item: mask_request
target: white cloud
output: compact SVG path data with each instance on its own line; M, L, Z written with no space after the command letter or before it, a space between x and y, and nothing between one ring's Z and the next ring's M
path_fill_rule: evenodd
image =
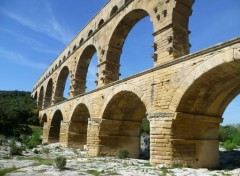
M9 61L14 64L22 65L25 66L37 69L45 70L48 66L46 64L42 63L37 63L33 62L29 59L28 59L20 54L15 52L6 50L2 48L0 48L0 52L1 58Z
M73 35L70 31L66 26L62 25L58 22L54 16L51 6L48 4L47 3L46 14L43 18L34 18L34 19L28 16L27 18L19 14L17 14L2 7L0 7L0 13L14 20L20 24L31 29L32 30L43 34L55 39L59 41L65 45L72 39Z
M33 49L37 51L56 55L60 52L59 51L48 48L42 43L36 40L26 36L21 35L12 31L8 29L6 29L0 28L0 30L10 34L14 36L18 40L21 42L25 43L26 44Z

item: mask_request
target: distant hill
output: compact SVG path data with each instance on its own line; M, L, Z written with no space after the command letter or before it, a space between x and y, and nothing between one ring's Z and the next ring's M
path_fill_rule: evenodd
M17 91L19 90L10 91L0 90L0 98L3 97L15 97L30 96L31 94L31 92L25 91Z
M37 124L38 122L38 111L36 101L30 96L31 94L30 92L22 91L8 91L0 90L0 132L1 134L10 135L17 135L15 136L22 134L26 129L27 125L33 124Z

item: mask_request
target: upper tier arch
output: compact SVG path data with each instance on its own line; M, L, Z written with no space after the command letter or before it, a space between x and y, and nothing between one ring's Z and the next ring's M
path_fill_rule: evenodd
M154 41L153 45L154 49L154 53L152 54L154 65L154 67L172 60L178 57L189 53L188 28L188 21L191 11L193 0L179 0L175 1L171 0L167 0L149 1L145 0L141 1L133 0L123 0L115 1L111 0L104 7L80 32L70 43L66 48L44 73L34 88L33 94L36 91L40 92L40 86L48 87L46 85L47 80L52 79L54 85L56 85L52 102L57 103L63 100L58 99L61 95L57 95L59 91L58 78L60 70L65 66L67 66L71 77L71 84L70 97L72 98L85 92L85 74L81 74L81 76L76 77L75 71L76 73L80 65L84 65L85 61L80 59L82 63L78 63L78 58L83 55L85 55L85 48L92 45L97 47L94 49L97 51L99 64L98 62L97 81L96 79L97 88L100 88L119 79L119 61L121 53L121 49L128 34L131 29L139 20L148 15L153 23L154 34L153 32ZM114 10L114 14L110 17L111 10Z

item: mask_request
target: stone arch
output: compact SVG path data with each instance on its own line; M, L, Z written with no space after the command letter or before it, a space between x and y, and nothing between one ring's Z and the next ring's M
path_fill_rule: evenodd
M144 104L141 100L135 93L127 91L121 91L113 96L111 100L108 103L104 111L100 128L99 137L100 142L99 145L100 146L99 151L99 155L114 155L118 149L126 149L130 152L130 156L135 158L139 158L140 140L140 129L143 118L146 112L146 108Z
M43 126L44 126L44 123L47 123L47 115L48 114L44 113L40 120L40 125Z
M50 123L51 124L50 126L49 135L48 139L49 143L54 143L59 142L60 137L60 133L61 123L63 120L63 116L61 111L60 110L56 110L54 114L53 115L52 119Z
M64 66L60 72L58 76L56 85L54 99L54 103L56 103L60 102L64 100L64 90L65 86L68 76L70 73L69 68L66 66Z
M110 13L110 17L112 17L118 10L118 6L117 5L113 7Z
M151 110L150 104L148 102L147 97L144 93L141 88L132 84L128 84L124 86L119 86L116 88L115 88L109 92L109 93L105 98L104 104L103 105L101 109L102 109L100 113L100 117L102 117L104 112L104 111L111 100L115 95L121 92L126 91L131 92L135 94L139 97L140 97L141 100L144 104L147 110L147 112L150 112Z
M52 98L53 94L52 96L53 92L53 82L52 78L50 79L49 79L46 90L44 100L44 108L45 108L51 105L52 101Z
M225 63L218 66L210 70L203 74L195 80L183 95L180 101L176 111L179 112L186 112L194 114L199 114L208 116L221 117L224 112L226 107L232 100L232 99L240 93L240 83L239 85L240 77L240 65L233 62L228 62L230 63Z
M188 93L192 90L190 86L194 86L198 79L201 80L200 77L204 78L204 75L207 75L207 73L211 74L211 73L219 70L219 68L227 69L231 67L230 65L234 65L234 61L231 55L222 53L219 53L214 55L211 59L206 60L189 73L189 75L181 82L172 99L170 104L169 109L173 112L181 110L180 103L184 101L184 96L187 97L187 93ZM205 116L206 115L215 115L220 117L222 114L220 113L224 111L223 108L221 111L214 113L216 114L211 114L211 112L206 112ZM220 78L221 71L215 76L210 77L216 81L217 75L219 75ZM205 82L206 87L209 83L213 84L214 82L210 81L210 79L206 79L209 81ZM227 80L227 75L229 75L228 73L224 76ZM230 81L234 78L229 78ZM190 99L197 97L195 96ZM204 85L204 82L201 84Z
M75 84L73 85L74 91L74 96L78 95L85 92L86 88L86 79L88 71L88 69L91 59L93 56L97 51L96 47L93 45L88 45L83 51L78 61L75 74L74 76L75 80Z
M93 30L91 29L88 34L88 38L89 37L93 34Z
M44 93L44 88L43 85L40 89L39 95L38 98L38 108L42 109L43 105Z
M77 47L75 46L77 45L74 45L73 49L73 53L75 51Z
M69 125L68 139L68 147L79 148L83 148L84 145L86 145L87 139L87 133L88 119L90 118L90 114L88 109L86 105L82 103L81 103L77 105L72 114Z
M79 43L79 45L82 45L84 41L84 37L83 39L82 37Z
M177 95L174 96L175 106L175 117L172 123L173 150L176 152L173 155L175 160L181 159L182 162L192 165L194 167L216 167L219 163L219 145L218 141L219 135L219 125L222 121L222 114L224 113L225 109L235 96L236 97L240 92L240 64L232 59L232 55L227 56L224 52L216 55L212 58L207 60L194 69L184 80L177 91L179 99L177 101ZM181 148L191 151L185 154Z
M102 19L101 19L98 24L98 29L100 29L100 27L104 24L104 20Z
M37 100L38 98L38 92L36 91L33 97L34 100Z
M105 76L104 84L107 84L114 81L118 80L120 75L120 58L122 53L122 49L125 41L128 35L135 25L142 19L147 16L150 16L148 12L144 10L140 9L136 9L126 14L118 24L111 35L109 43L109 47L106 54L106 72L110 72L111 74Z

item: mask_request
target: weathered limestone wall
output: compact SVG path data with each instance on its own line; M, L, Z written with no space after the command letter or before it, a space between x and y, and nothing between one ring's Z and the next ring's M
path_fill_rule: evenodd
M193 0L183 1L164 0L154 1L144 0L140 1L136 0L130 0L126 2L123 0L115 0L109 2L90 22L72 41L44 73L34 87L33 94L38 98L39 108L46 107L50 104L54 104L63 100L61 93L63 88L63 84L68 74L70 74L71 80L71 87L69 94L71 98L85 92L86 77L89 61L96 50L98 58L98 78L96 82L97 87L101 87L119 79L120 56L122 52L122 46L129 32L136 23L144 17L149 15L152 23L153 23L154 37L154 46L153 61L155 66L156 66L178 57L189 53L188 32L188 18L191 14L191 7L193 3ZM49 80L53 82L52 97L46 96L48 89ZM111 12L116 6L118 10L111 16ZM98 25L102 19L105 22L100 26ZM174 15L178 15L177 19Z
M174 61L131 77L125 79L108 85L77 97L60 103L40 111L40 118L46 113L48 125L44 124L44 141L49 142L48 137L48 131L52 120L53 114L58 110L62 110L63 118L60 135L60 143L64 146L72 146L71 141L77 142L77 147L82 146L85 139L74 133L87 126L80 124L75 127L75 125L69 129L69 125L74 111L79 104L85 104L89 111L90 117L88 120L87 135L86 141L89 156L104 155L112 155L118 148L127 148L131 153L132 157L138 157L139 141L135 128L140 130L139 123L124 122L124 120L117 121L117 116L112 120L102 118L105 111L109 106L112 99L117 102L121 102L123 96L115 96L122 92L126 92L131 97L129 93L131 92L138 97L145 107L150 121L151 132L150 141L150 159L152 164L180 164L190 165L194 167L212 167L218 165L218 128L222 120L220 116L199 115L177 111L177 105L184 93L179 90L185 90L186 93L188 87L201 75L212 70L216 67L231 63L235 65L239 65L239 38L192 55L183 57ZM131 131L119 131L123 135L114 137L114 131L109 137L107 134L115 129L120 128L120 124ZM114 108L110 111L116 115L122 113L117 111L116 105L112 104ZM131 145L127 142L131 137L133 139ZM130 138L126 138L120 136L129 136ZM101 136L100 132L107 136ZM224 71L222 77L226 76ZM230 73L235 73L233 69ZM138 109L140 105L134 108ZM208 157L211 152L211 158ZM235 71L239 72L239 68ZM124 103L127 103L124 98Z
M128 149L132 157L139 157L140 133L140 127L143 116L147 113L150 124L150 158L151 164L165 164L169 165L178 164L190 165L194 167L213 167L218 165L218 127L222 120L221 116L229 102L240 92L240 39L238 38L202 51L189 55L188 25L193 0L111 0L70 43L66 48L45 72L34 87L32 95L37 98L39 108L41 124L44 124L43 131L43 142L59 142L66 147L86 147L90 156L105 155L112 155L120 148ZM120 58L124 42L129 32L138 21L149 15L153 24L154 50L153 56L154 68L122 80L118 80L119 76ZM85 94L87 72L90 60L96 51L98 58L98 68L96 84L98 88ZM70 99L64 101L63 96L64 85L69 74L71 80L69 93Z

